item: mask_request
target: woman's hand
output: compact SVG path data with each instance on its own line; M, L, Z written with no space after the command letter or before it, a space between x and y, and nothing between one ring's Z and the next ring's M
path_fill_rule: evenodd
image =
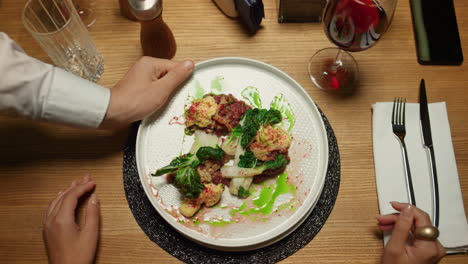
M105 116L100 128L105 129L114 129L123 127L135 121L140 120L163 107L169 98L176 89L189 78L195 66L192 61L177 62L149 57L141 57L130 69L126 74L111 90L111 96L108 108Z
M92 194L87 204L85 222L83 227L78 226L75 220L75 213L79 198L88 192L92 191L96 184L91 180L89 176L85 176L80 182L73 181L69 187L63 191L59 192L57 196L50 204L44 218L43 236L49 259L49 264L89 264L93 263L97 246L99 230L99 203L96 194Z
M445 254L445 248L437 241L420 240L416 238L410 237L410 232L420 227L429 226L433 226L427 213L410 204L404 203L392 202L392 207L401 213L397 214L390 214L377 217L379 229L383 231L389 231L393 229L392 235L384 251L382 259L382 263L387 264L428 264L437 263Z

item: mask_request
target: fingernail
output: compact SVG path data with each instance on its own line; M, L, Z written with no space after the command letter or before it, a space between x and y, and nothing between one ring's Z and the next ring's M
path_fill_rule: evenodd
M75 180L73 180L71 184L72 186L76 186L77 182L76 178Z
M98 203L98 199L96 194L94 192L91 196L91 203L95 205L99 204Z
M411 215L411 205L409 205L401 211L401 216L408 217L412 216Z
M183 67L184 67L188 70L192 70L194 67L194 63L192 61L188 60L183 62Z
M59 191L57 195L57 196L61 195L63 191Z

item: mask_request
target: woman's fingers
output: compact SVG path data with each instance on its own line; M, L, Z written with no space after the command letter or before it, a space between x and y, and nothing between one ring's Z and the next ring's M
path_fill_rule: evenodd
M383 231L389 231L393 229L392 235L385 249L383 257L383 263L397 263L396 259L403 258L405 263L437 263L445 254L445 250L439 241L430 241L414 238L412 242L408 244L408 240L411 233L416 228L427 226L432 226L430 218L428 214L414 206L407 203L392 202L392 207L401 213L397 214L392 214L380 216L377 217L378 225L379 229Z
M60 207L62 200L63 196L67 193L77 185L77 180L73 180L69 187L68 187L64 190L58 193L57 197L50 203L47 215L48 218L53 217L56 215Z
M68 193L63 196L59 211L58 210L57 216L61 219L68 222L72 221L75 222L75 212L78 202L79 198L87 192L89 192L95 187L95 183L91 181L87 182L77 186L69 191Z
M423 240L415 238L413 242L414 247L419 249L423 249L426 253L426 255L433 258L438 259L442 258L445 254L445 250L442 246L439 241L433 241ZM410 206L410 210L414 217L414 229L427 226L432 226L432 224L429 215L415 206ZM406 207L410 205L408 204L392 202L392 206L397 210L400 210Z
M446 251L444 247L442 246L440 242L437 243L438 250L438 254L439 260L445 256L446 255Z
M411 209L414 216L415 222L415 228L427 226L432 226L432 224L429 215L415 206L411 206ZM391 201L391 206L392 204L393 208L401 212L404 208L406 208L410 205L406 203L392 202Z
M379 226L380 224L387 225L392 224L392 225L397 221L399 214L397 213L393 213L395 214L381 215L376 217L376 221L377 219Z
M51 262L56 263L62 263L66 260L71 260L77 263L94 263L93 259L95 255L98 238L99 209L96 195L91 195L87 208L86 219L86 235L83 229L78 228L75 219L75 214L78 200L84 193L92 190L96 186L89 176L83 177L81 181L75 181L64 191L58 194L56 198L50 203L50 216L44 224L43 235L48 255Z
M86 212L85 224L83 228L83 234L85 239L91 243L94 241L97 241L99 232L100 210L99 200L98 200L97 196L94 192L88 201L87 205Z
M376 219L378 222L378 228L383 232L385 232L393 230L395 224L398 218L398 216L399 214L394 213L396 214L381 215L376 217Z
M58 202L63 194L63 190L59 191L56 197L50 202L46 212L44 213L43 218L43 223L45 223L46 219L50 216Z
M69 187L68 187L64 190L63 190L58 193L56 198L50 202L49 206L46 213L44 214L43 223L46 224L49 218L50 219L54 219L57 215L60 210L61 207L63 202L63 197L76 187L80 185L88 183L91 179L90 175L86 174L81 180L73 180Z
M380 225L379 223L378 227L382 232L386 232L390 231L394 229L394 225L393 224L389 225Z
M387 245L387 249L391 252L404 252L405 247L408 239L409 233L413 225L414 216L412 208L415 207L407 205L406 208L400 208L401 212L394 226L391 238Z

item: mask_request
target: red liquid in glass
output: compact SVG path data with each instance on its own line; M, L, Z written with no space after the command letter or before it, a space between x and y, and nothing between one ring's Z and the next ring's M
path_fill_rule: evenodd
M319 80L319 84L323 87L328 87L328 91L339 93L352 93L355 87L354 87L356 80L356 73L353 69L349 69L337 64L333 59L328 59L330 60L325 61L321 67L321 71L323 74L323 79Z
M377 42L386 31L388 24L388 19L384 10L376 0L330 0L325 10L324 17L324 24L327 37L335 44L342 49L348 51L361 51L371 47Z

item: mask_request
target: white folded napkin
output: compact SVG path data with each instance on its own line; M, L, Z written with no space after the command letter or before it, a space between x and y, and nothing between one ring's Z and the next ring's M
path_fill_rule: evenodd
M449 253L455 253L468 252L468 224L465 213L457 169L451 137L450 129L445 102L429 104L429 112L438 179L439 190L440 218L439 228L440 232L439 240ZM397 212L390 206L390 201L408 202L408 197L405 176L402 150L399 141L392 131L391 118L393 102L388 103L377 103L373 105L373 142L374 158L379 205L381 214L387 214ZM408 156L415 194L416 206L428 213L432 217L432 187L428 157L422 141L422 133L420 125L419 104L410 103L406 104L406 135L405 140L408 152ZM389 240L390 234L385 234L384 244Z

